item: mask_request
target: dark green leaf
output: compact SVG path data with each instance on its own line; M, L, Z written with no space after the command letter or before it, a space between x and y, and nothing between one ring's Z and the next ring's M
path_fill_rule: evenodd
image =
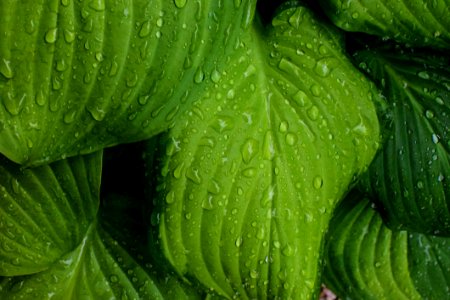
M448 58L426 53L388 49L359 52L355 57L360 66L374 79L383 91L391 108L392 122L383 151L378 154L369 170L367 184L381 207L390 227L440 235L450 235L450 229L450 70L450 62Z
M402 231L392 231L384 225L380 216L371 206L370 200L355 190L344 201L342 205L338 207L336 216L332 220L328 236L329 238L325 259L324 280L327 285L343 299L371 299L375 300L406 299L446 299L450 291L450 259L449 254L450 238L432 237L421 234Z
M445 49L450 47L450 0L438 0L430 1L416 0L400 1L378 0L373 1L363 0L348 1L340 0L319 0L325 12L336 25L345 30L353 32L363 32L380 36L384 39L391 39L411 45L420 47L429 46Z

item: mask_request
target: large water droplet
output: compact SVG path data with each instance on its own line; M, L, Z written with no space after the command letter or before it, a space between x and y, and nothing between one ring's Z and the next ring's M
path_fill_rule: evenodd
M89 6L93 9L97 11L104 11L105 9L105 0L92 0Z
M258 141L254 139L250 138L245 142L241 148L241 153L243 161L248 164L256 155L258 151Z
M186 5L187 1L188 0L174 0L175 6L179 8L183 8Z
M323 181L322 177L318 176L316 176L313 180L313 187L318 190L319 189L321 189L323 185Z
M297 141L297 136L293 133L287 133L285 139L287 144L291 146L295 145Z
M45 35L45 40L46 42L51 44L56 42L57 38L57 34L58 32L57 28L52 28L48 30Z
M165 199L167 204L171 204L175 202L175 193L174 191L170 191L166 196L166 198Z
M151 32L151 25L150 21L145 21L141 26L141 28L139 32L139 36L142 38L148 36Z
M4 58L1 60L0 61L0 72L5 78L10 79L13 77L13 72L11 66L11 61Z

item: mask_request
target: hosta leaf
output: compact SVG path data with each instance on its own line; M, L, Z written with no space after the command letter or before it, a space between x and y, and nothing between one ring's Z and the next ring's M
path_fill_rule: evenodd
M130 256L125 248L104 229L93 223L82 242L75 250L63 256L47 270L33 275L5 278L0 283L0 298L5 299L47 299L51 298L60 299L199 299L192 291L186 292L174 276L162 275L153 270L151 265L141 266L139 261Z
M372 207L370 201L359 192L352 192L338 209L336 214L331 223L328 244L325 258L324 281L329 286L343 299L372 299L376 300L391 299L447 299L450 291L450 238L432 237L417 233L409 233L405 231L392 231L384 225L380 216Z
M31 165L52 161L66 156L89 152L112 145L144 139L168 128L180 111L189 106L189 95L204 78L204 71L214 65L220 68L224 67L227 54L236 44L236 33L248 25L253 16L256 0L232 1L182 0L168 1L146 0L84 0L80 1L64 0L28 0L22 1L6 0L0 2L0 33L2 37L0 51L0 152L16 162Z
M227 69L216 68L206 69L202 92L195 95L197 100L190 111L183 113L161 142L163 155L158 189L161 211L152 216L154 224L159 222L159 240L167 258L177 271L188 280L201 283L207 289L225 297L261 299L309 299L317 291L322 239L334 206L354 177L369 164L376 150L378 138L378 123L371 97L376 97L373 87L352 65L343 53L341 36L331 27L316 19L308 9L300 7L287 9L280 13L266 29L256 23L241 36L237 49L228 56Z
M78 246L84 237L88 228L96 216L99 203L99 195L102 154L98 153L59 161L49 165L23 170L17 165L2 157L0 159L0 275L7 276L28 274L44 270L66 253L71 251Z
M377 35L383 38L388 38L411 45L421 47L426 46L430 46L438 48L450 48L450 0L442 0L426 1L420 0L398 1L377 0L373 1L363 0L354 1L332 0L321 0L320 2L325 12L336 25L345 30L355 32L362 32Z
M450 59L425 53L395 50L361 51L355 57L360 64L379 85L383 91L391 108L392 119L391 134L387 139L383 151L378 154L368 173L368 189L375 193L375 199L383 209L383 214L391 228L412 230L418 232L445 235L450 235L450 173L450 74L449 69Z

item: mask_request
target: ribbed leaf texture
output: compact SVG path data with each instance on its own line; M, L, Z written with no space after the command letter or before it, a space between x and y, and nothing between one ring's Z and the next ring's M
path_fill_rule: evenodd
M82 156L56 162L52 164L31 169L23 169L1 156L0 161L0 276L9 276L29 274L44 270L63 255L71 251L81 243L90 225L96 218L99 202L99 194L102 153L98 152L90 155Z
M193 99L189 95L204 78L204 73L215 65L225 67L227 54L235 45L237 33L251 22L256 4L254 0L235 1L183 0L160 1L156 0L81 0L27 0L23 1L5 0L0 2L0 33L2 37L0 48L0 152L16 162L29 165L35 165L82 153L92 152L112 145L145 139L168 128L173 122L177 114L185 109Z
M197 94L193 109L181 115L173 127L161 140L160 184L157 188L160 211L152 216L160 243L168 260L183 277L192 282L200 282L206 290L228 298L250 299L310 299L318 290L322 238L335 205L355 176L369 164L377 148L379 128L374 105L370 99L378 97L377 91L351 63L343 53L341 37L338 32L317 18L306 7L291 7L280 12L266 29L256 23L239 38L236 51L227 58L227 69L218 68L206 73L202 93Z
M446 49L450 48L450 0L436 0L430 1L416 0L400 1L378 0L357 0L353 1L335 0L319 0L320 3L323 8L324 12L328 15L335 25L347 31L356 32L363 32L379 36L385 39L391 39L414 46L421 47L432 47L440 49Z
M391 228L408 230L437 235L450 235L450 229L450 72L449 68L450 62L448 57L434 55L430 52L406 51L399 49L361 51L355 55L355 59L371 78L376 81L386 97L392 120L383 150L377 156L370 168L365 188L373 193L378 206L382 207L382 213Z
M404 231L392 231L384 225L380 216L372 207L371 201L359 192L352 192L338 208L330 227L328 244L325 257L324 282L343 299L371 299L375 300L392 299L447 299L450 292L450 239L445 237L435 237Z

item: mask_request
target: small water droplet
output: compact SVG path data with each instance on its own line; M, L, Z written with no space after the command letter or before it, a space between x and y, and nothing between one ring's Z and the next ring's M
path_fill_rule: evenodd
M7 79L11 79L13 76L13 72L11 66L11 61L4 58L1 60L0 61L0 73Z
M287 133L285 139L287 144L291 146L295 145L297 141L297 136L293 133Z
M242 173L244 177L250 178L255 177L256 173L256 169L251 167L249 168L244 169Z
M183 8L186 5L187 1L188 0L174 0L175 6L179 8Z
M279 130L281 133L286 133L288 129L288 123L286 121L283 121L280 123Z
M139 36L142 38L148 36L151 32L151 25L150 21L145 21L141 26L141 28L139 32Z
M299 106L304 107L308 102L308 97L305 92L304 92L300 90L293 96L293 99Z
M45 35L45 41L50 44L55 43L57 39L58 28L52 28L48 30Z
M288 245L283 248L282 253L283 255L288 257L293 256L294 252L294 249L289 245Z
M243 242L243 238L242 237L238 237L235 241L235 243L236 247L240 247L241 246Z
M434 115L433 111L429 110L426 110L425 114L426 118L431 119L435 116Z
M175 201L175 193L174 191L170 191L166 196L166 198L165 199L167 204L173 204Z
M220 81L221 75L215 68L211 74L211 78L212 82L217 83Z
M184 163L179 164L175 169L174 168L173 175L175 179L180 179L183 173L184 167Z
M241 153L243 161L247 164L255 157L258 151L258 141L254 139L250 138L245 142L241 148Z
M318 110L317 106L314 105L312 106L308 109L307 114L310 119L314 121L318 119L319 115L319 108Z
M419 189L423 189L424 185L422 181L418 181L417 184L417 188Z
M196 167L192 167L188 169L186 173L186 177L196 184L198 184L198 185L202 183L202 179L199 173L199 169L195 168Z
M97 11L104 11L105 9L105 0L92 0L89 6L93 9Z
M270 131L267 131L264 138L263 151L263 158L266 160L272 160L275 155L275 149L272 131L268 130Z
M322 177L318 176L316 176L313 180L313 187L318 190L319 189L321 189L323 185L323 181Z
M420 78L425 79L429 79L430 77L431 76L427 73L429 72L423 71L421 71L417 74Z
M257 279L259 277L259 273L255 270L251 270L250 273L250 277L253 279Z
M313 84L310 88L311 93L315 96L319 96L321 93L321 87L319 85L315 84Z
M69 124L73 123L77 114L77 110L75 109L73 109L71 110L65 114L63 119L64 121L64 123Z
M203 71L202 68L198 68L198 69L195 74L194 77L194 82L198 84L203 82L204 78L204 76L205 76Z

